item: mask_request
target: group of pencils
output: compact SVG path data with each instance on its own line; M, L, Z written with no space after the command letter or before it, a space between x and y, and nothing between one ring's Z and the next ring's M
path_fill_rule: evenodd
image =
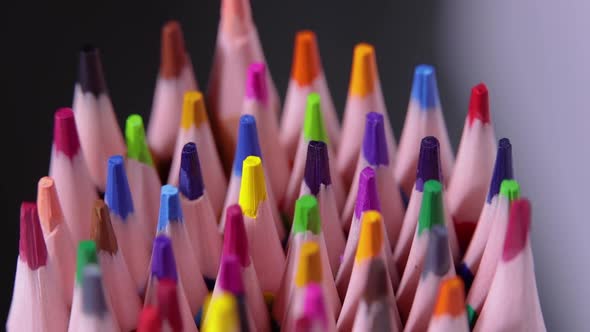
M490 116L488 88L482 83L473 87L458 152L454 156L443 117L434 66L416 66L404 127L397 145L386 109L373 46L363 43L355 45L347 100L341 125L323 71L315 33L307 30L296 33L291 76L280 116L280 101L264 56L247 0L223 0L215 55L206 95L199 91L179 23L172 21L163 26L161 38L161 63L147 132L141 115L129 115L122 135L110 100L98 49L87 45L81 50L72 108L60 108L55 112L53 143L49 175L38 181L37 201L21 204L19 253L7 331L195 332L280 331L308 332L421 331L546 331L537 292L530 239L531 207L513 176L512 145L506 137L497 142Z

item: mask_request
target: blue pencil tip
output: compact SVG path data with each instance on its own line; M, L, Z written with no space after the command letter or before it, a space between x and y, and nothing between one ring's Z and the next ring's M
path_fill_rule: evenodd
M110 211L119 216L122 220L126 220L129 214L133 213L134 209L133 202L124 164L124 158L120 155L116 155L109 158L108 162L107 181L105 195L105 201Z
M177 188L171 185L164 185L161 189L160 207L159 214L158 227L158 231L162 230L171 222L182 222L182 212L180 204L179 196L179 192Z
M499 193L501 184L504 180L509 179L513 179L512 151L512 147L509 138L502 138L499 142L498 147L497 154L492 177L488 194L487 198L487 202L491 203L492 198Z
M242 115L240 118L238 132L238 138L234 161L233 168L233 173L238 176L242 176L242 169L243 161L249 156L257 156L262 158L259 143L255 118L250 115Z
M412 90L411 94L413 99L418 101L422 110L428 110L440 106L440 101L436 78L435 70L433 66L424 64L416 66L414 74Z
M170 238L165 235L159 235L154 239L153 246L151 268L151 274L158 279L164 279L162 278L170 279L177 281L178 278L174 254Z
M189 143L185 144L182 150L180 171L179 174L179 190L184 196L190 200L194 200L200 198L203 194L204 190L204 186L196 144L190 141Z
M470 288L474 279L474 275L466 265L465 263L461 263L458 267L456 271L456 273L460 276L464 283L465 288L465 292L469 291Z
M389 161L388 150L384 126L384 117L381 113L371 112L366 115L366 122L363 143L363 154L368 163L373 166L388 165Z

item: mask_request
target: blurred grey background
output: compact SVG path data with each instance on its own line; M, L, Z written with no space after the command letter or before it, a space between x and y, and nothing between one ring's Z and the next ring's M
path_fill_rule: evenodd
M353 46L363 40L375 45L382 84L394 129L399 139L409 95L413 68L418 63L431 63L436 66L441 97L448 129L456 149L463 125L471 86L483 80L490 89L492 115L498 138L508 137L512 140L515 157L516 176L521 183L523 195L531 199L534 207L533 242L538 285L548 330L565 331L589 330L586 326L590 288L587 282L590 222L583 211L584 188L590 184L590 172L580 169L590 163L588 148L577 148L583 132L589 130L586 90L590 85L590 47L588 41L590 2L584 0L544 1L460 1L446 2L424 1L286 1L252 0L253 11L268 62L280 92L284 96L290 68L294 32L301 29L313 29L317 33L325 71L337 108L342 111L346 97ZM89 42L101 47L110 93L121 124L130 113L140 113L148 119L159 59L160 26L168 19L178 19L184 27L186 40L201 87L206 87L219 15L219 1L194 0L190 1L135 2L129 1L85 3L77 2L37 3L32 11L30 3L8 2L4 10L11 16L2 21L3 53L3 79L9 86L4 95L4 130L0 131L6 158L2 170L8 175L0 183L5 218L3 238L1 306L3 314L7 312L11 296L18 239L18 208L21 200L35 200L37 180L48 171L54 109L71 104L79 46Z

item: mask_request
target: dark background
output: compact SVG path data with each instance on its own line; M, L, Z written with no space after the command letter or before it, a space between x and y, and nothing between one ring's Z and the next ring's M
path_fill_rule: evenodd
M159 61L160 26L168 19L178 19L182 24L186 41L201 88L206 88L216 35L220 1L195 0L191 1L163 1L152 5L146 1L138 4L127 1L103 1L69 4L49 2L6 3L2 31L2 51L3 111L2 141L4 151L3 172L5 176L0 185L4 217L2 235L1 311L5 318L10 303L18 245L19 204L22 200L35 200L37 180L48 173L53 113L59 107L71 105L77 65L77 51L83 43L92 43L100 48L110 94L120 123L131 113L140 113L148 120ZM375 45L383 90L395 133L399 138L410 90L413 67L420 63L436 63L434 43L435 7L432 1L416 1L408 2L384 0L358 1L300 1L252 0L253 12L268 63L280 93L284 97L290 70L294 32L301 29L312 29L317 33L324 68L337 109L342 111L346 98L353 45L364 40ZM438 71L438 77L443 104L465 105L466 101L449 101L445 99L446 73ZM462 125L462 118L451 119L447 115L447 125L454 128ZM452 142L458 141L460 130L451 130Z

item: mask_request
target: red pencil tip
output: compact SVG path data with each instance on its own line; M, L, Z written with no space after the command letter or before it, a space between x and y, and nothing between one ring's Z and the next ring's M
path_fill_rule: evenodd
M468 117L469 125L471 125L475 119L479 119L484 125L490 122L489 100L489 96L487 87L484 83L480 83L473 87L471 93L468 112Z
M162 319L169 323L173 331L182 331L183 329L178 296L176 283L170 279L163 279L158 282L157 291L158 305Z
M26 262L31 270L35 270L41 266L45 266L47 259L47 250L40 223L36 204L32 202L24 202L21 204L20 217L20 228L19 251L20 259Z
M161 332L162 322L159 312L157 308L152 306L147 306L142 309L140 315L138 325L137 332Z
M510 208L510 214L504 244L503 254L502 257L504 261L509 261L520 253L524 248L527 242L531 220L531 206L529 200L525 199L518 199L513 201Z
M80 145L77 131L73 112L71 108L59 108L54 115L54 143L56 150L65 154L68 158L72 158L77 155L80 147Z

